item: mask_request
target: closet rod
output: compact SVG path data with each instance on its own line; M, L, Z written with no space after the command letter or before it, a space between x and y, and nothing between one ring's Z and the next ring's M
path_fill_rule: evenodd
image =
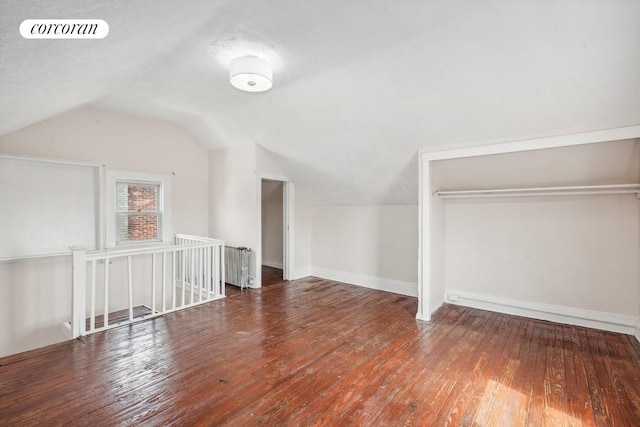
M449 198L468 198L499 197L516 196L520 197L527 196L546 196L569 195L594 195L617 194L635 194L640 197L640 184L618 184L614 185L600 185L578 186L550 187L519 188L501 189L467 190L443 191L436 191L435 194L444 199Z
M520 193L512 192L514 193L488 194L473 194L465 195L467 194L449 195L439 195L440 198L444 199L467 198L484 198L527 197L550 196L573 196L596 195L632 194L640 195L640 191L636 190L621 190L617 191L584 191L562 192L551 192L529 193Z

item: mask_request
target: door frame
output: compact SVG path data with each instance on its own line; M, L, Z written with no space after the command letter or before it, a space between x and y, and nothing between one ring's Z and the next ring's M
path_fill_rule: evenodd
M442 212L442 203L434 193L438 190L431 175L431 162L435 161L546 149L640 138L640 125L596 131L510 142L481 145L438 151L426 149L419 150L419 210L418 214L419 234L418 243L419 247L418 256L418 309L416 315L417 320L429 321L433 312L439 308L444 302L444 290L441 283L437 283L437 269L442 268L438 263L437 255L441 250L441 237L438 232L443 227Z
M262 287L262 184L263 180L277 181L282 182L283 188L283 280L290 280L294 270L294 184L285 176L265 174L257 174L257 199L258 205L256 246L255 250L256 266L256 282L255 287Z

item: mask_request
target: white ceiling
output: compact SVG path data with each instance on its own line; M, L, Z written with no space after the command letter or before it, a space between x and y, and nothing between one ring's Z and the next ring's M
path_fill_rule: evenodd
M317 204L401 204L417 202L417 150L422 147L473 145L640 124L640 1L581 0L565 1L484 1L470 0L414 1L352 0L330 1L172 1L164 0L83 2L42 0L38 1L3 1L0 7L0 135L85 104L128 113L171 120L180 123L210 148L255 142L264 148L294 181L305 187ZM111 33L103 40L23 40L17 31L21 20L29 18L93 18L108 21ZM262 94L242 93L229 85L227 66L231 58L248 54L260 56L274 66L274 89Z

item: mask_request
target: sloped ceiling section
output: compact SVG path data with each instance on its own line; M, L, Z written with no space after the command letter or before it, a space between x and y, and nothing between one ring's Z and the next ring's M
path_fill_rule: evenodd
M439 190L475 190L499 188L541 187L564 186L628 184L640 182L640 138L610 142L530 151L437 161L432 163L432 174Z
M408 204L417 202L417 153L418 148L472 145L640 124L640 2L614 2L605 0L539 1L335 1L191 1L178 3L169 0L141 1L78 2L4 1L1 7L0 92L0 133L6 133L83 104L179 122L210 148L252 143L262 146L292 179L306 188L312 201L319 204ZM79 18L105 19L111 27L107 39L96 41L23 40L17 32L21 20L29 18ZM232 58L249 54L261 57L274 65L274 89L263 94L247 94L230 87L227 66Z

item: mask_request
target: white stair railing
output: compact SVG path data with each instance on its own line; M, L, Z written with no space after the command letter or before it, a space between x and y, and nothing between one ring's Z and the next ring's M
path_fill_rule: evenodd
M127 249L114 249L105 251L87 252L85 247L72 247L72 320L69 326L72 338L78 337L193 306L224 297L225 272L224 267L224 241L196 236L176 235L174 245Z

